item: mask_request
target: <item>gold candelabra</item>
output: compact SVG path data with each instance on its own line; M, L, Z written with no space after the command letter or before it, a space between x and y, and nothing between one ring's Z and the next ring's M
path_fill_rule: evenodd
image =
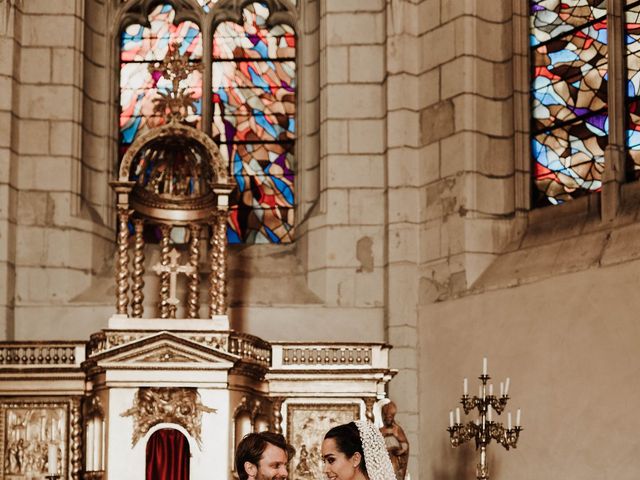
M454 411L449 411L449 425L448 429L451 444L454 448L470 440L475 440L476 450L480 450L480 458L476 468L476 479L481 480L489 480L489 470L487 460L487 448L492 439L502 445L505 449L516 448L520 433L523 429L520 424L521 416L521 410L517 409L515 424L512 428L511 411L507 415L507 429L501 423L493 421L492 410L499 415L503 412L510 398L508 394L509 390L510 379L500 383L500 392L499 396L494 395L493 384L487 384L491 378L487 372L487 359L484 357L482 374L478 377L481 382L479 386L478 396L471 397L468 392L468 382L466 377L463 382L463 394L460 401L466 415L477 408L479 419L463 424L460 418L460 408L456 407L454 420Z

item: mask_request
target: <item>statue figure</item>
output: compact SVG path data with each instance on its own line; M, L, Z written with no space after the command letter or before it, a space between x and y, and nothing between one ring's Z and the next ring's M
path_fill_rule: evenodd
M401 426L395 422L395 416L397 412L397 408L394 402L390 401L381 408L383 424L380 430L385 442L396 476L397 480L404 480L406 475L409 453L409 444L406 436Z
M313 474L308 463L308 457L309 455L305 444L302 444L300 452L300 456L298 464L296 467L295 472L299 477L305 479L309 478L309 479L313 478Z

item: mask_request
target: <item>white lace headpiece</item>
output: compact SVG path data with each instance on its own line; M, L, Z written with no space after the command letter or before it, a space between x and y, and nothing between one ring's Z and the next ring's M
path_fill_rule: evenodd
M367 472L370 480L397 480L388 454L384 440L378 428L372 423L366 420L363 420L354 422L358 428L363 447L364 457Z

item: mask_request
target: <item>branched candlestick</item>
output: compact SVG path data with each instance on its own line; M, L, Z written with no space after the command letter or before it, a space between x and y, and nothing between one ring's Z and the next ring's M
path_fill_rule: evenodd
M477 480L489 480L489 470L487 460L487 445L494 439L506 449L516 448L520 433L523 429L520 425L521 409L517 410L515 425L512 428L512 420L510 411L508 415L507 429L501 423L492 421L492 410L499 415L503 412L510 398L508 394L510 379L506 378L506 383L500 383L500 396L493 395L493 385L488 383L491 377L487 373L487 359L483 358L483 373L479 377L481 383L479 387L479 395L471 397L468 393L468 383L465 377L461 402L465 415L477 409L479 417L475 422L462 423L460 417L460 407L456 408L455 417L453 410L449 414L449 421L450 425L447 429L450 435L450 441L453 448L473 439L476 445L476 449L480 449L480 460L477 465L476 476Z

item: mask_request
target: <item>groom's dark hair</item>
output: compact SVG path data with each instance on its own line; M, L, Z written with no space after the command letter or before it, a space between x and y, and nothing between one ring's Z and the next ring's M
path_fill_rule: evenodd
M235 457L235 467L240 480L248 480L248 475L244 466L245 462L249 462L257 466L268 444L271 444L283 450L287 453L287 458L291 459L295 452L294 448L288 444L282 435L267 431L263 432L246 434L237 447Z

